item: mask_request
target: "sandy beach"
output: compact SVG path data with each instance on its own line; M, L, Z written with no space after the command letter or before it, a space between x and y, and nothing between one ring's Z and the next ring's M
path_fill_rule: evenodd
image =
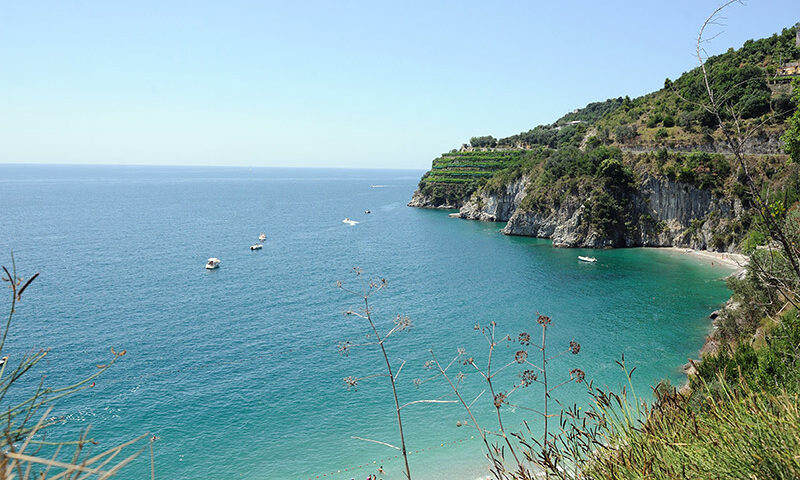
M692 257L715 266L719 265L730 269L737 272L744 269L749 261L749 257L743 254L723 252L716 252L705 250L695 250L690 248L680 247L645 247L659 250L668 251L692 256Z

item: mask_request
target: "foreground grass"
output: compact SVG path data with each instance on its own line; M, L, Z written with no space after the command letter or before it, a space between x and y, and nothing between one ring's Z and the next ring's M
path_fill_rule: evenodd
M583 464L583 478L605 479L630 478L665 479L682 478L723 479L733 478L754 479L800 479L800 350L800 316L791 308L781 316L778 325L764 337L764 341L756 349L751 342L742 341L734 347L721 349L717 354L705 357L691 381L691 394L680 394L671 389L662 389L652 407L638 408L638 400L629 401L626 397L618 397L615 404L600 405L602 422L599 431L603 447L595 449L591 460Z
M648 412L646 422L636 422L631 425L620 422L609 426L607 437L608 444L617 446L599 449L594 460L585 465L584 474L589 478L641 478L654 479L701 478L705 479L750 478L791 479L800 477L800 402L797 395L784 392L773 395L751 390L745 383L732 388L720 378L721 389L708 390L699 407L678 394L662 396L657 406Z

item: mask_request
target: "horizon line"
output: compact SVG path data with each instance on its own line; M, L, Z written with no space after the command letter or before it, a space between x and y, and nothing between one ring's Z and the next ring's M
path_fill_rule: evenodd
M296 166L274 165L229 165L207 164L149 164L127 163L56 163L34 162L0 162L0 166L87 166L110 167L184 167L189 168L193 167L208 168L258 168L303 169L353 170L393 170L416 171L423 171L427 169L423 168L374 167L322 166Z

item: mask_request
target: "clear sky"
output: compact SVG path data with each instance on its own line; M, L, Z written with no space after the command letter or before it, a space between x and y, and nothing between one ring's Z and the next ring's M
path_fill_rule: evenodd
M704 0L642 1L402 1L271 2L215 1L0 1L0 162L235 165L412 168L428 168L433 157L483 133L504 137L546 123L589 102L625 95L636 96L661 88L665 77L674 78L696 65L693 44L702 20L721 2ZM722 34L709 46L713 54L748 40L769 35L800 20L800 0L753 0L728 10Z

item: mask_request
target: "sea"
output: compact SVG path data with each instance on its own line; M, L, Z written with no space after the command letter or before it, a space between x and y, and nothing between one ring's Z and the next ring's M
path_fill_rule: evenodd
M46 348L50 351L0 407L4 410L39 384L59 388L86 378L111 359L111 349L127 352L90 387L54 403L47 441L73 440L87 429L95 442L85 453L97 453L143 434L147 438L124 452L145 448L116 478L135 480L152 478L176 480L213 479L363 479L373 473L386 480L403 479L394 401L384 361L367 319L346 312L364 313L363 288L385 285L369 297L371 317L382 336L407 317L411 326L396 331L384 341L396 381L413 479L476 479L486 475L484 453L474 425L444 379L429 365L433 354L446 367L482 428L497 429L492 396L482 375L465 358L486 370L492 330L497 344L492 353L495 391L511 393L503 410L505 429L540 435L543 391L538 384L516 388L526 367L513 362L518 351L525 350L533 362L542 352L517 340L523 332L540 344L539 314L552 318L546 337L550 386L566 381L574 368L585 372L585 383L567 382L550 394L562 405L591 406L586 386L632 391L643 401L652 400L652 387L663 379L681 385L681 365L696 357L711 327L708 315L730 296L724 278L730 271L686 253L653 249L586 250L554 248L548 240L501 235L503 224L452 219L447 212L406 207L423 171L387 170L47 165L0 165L0 262L24 277L39 273L18 304L3 352L14 366L23 356ZM10 290L5 290L0 309L5 316L10 305ZM618 363L635 369L630 386ZM203 268L211 256L222 260L217 270ZM250 251L262 231L267 237L261 250ZM577 355L567 351L571 340L582 345ZM597 263L580 262L577 255L595 256Z

